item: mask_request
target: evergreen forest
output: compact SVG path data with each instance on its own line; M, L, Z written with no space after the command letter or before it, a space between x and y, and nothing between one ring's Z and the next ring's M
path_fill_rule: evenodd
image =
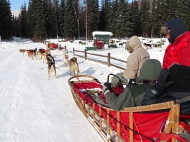
M129 2L128 0L29 0L28 7L26 7L26 3L23 4L20 9L20 13L18 17L13 16L10 8L11 6L9 0L0 0L0 34L2 39L6 39L11 40L12 37L15 36L23 38L29 38L36 42L42 41L48 38L81 39L85 37L92 40L92 31L107 31L112 32L114 37L119 38L123 38L130 37L134 35L146 37L161 37L160 33L160 29L163 24L172 19L176 17L179 17L185 21L186 26L186 30L190 30L190 0L133 0Z

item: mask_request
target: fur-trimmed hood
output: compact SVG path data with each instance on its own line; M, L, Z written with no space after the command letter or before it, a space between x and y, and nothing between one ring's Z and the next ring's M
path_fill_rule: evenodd
M142 46L141 42L137 36L132 36L126 46L130 46L132 50L132 52L140 47L142 47Z

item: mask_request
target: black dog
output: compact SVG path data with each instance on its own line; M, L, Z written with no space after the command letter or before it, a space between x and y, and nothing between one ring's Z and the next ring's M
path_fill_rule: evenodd
M48 67L48 81L50 79L50 75L53 70L56 78L57 78L56 73L55 61L53 57L52 58L51 54L47 54L46 56Z

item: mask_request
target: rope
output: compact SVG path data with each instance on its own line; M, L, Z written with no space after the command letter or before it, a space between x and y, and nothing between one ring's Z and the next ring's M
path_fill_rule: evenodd
M122 123L116 119L106 112L107 116L108 115L117 122L126 128L134 132L134 134L140 135L141 136L153 142L156 142L158 140L155 140L143 134L139 133L139 132L132 129L128 126Z
M126 128L134 132L134 134L136 134L145 138L151 141L151 142L155 142L159 140L158 139L156 140L150 137L140 133L139 132L132 129L128 126L122 123L115 118L109 114L106 112L108 111L104 112L117 122ZM96 103L94 100L92 101ZM100 105L99 105L100 107L102 106ZM101 116L100 116L100 117L104 118Z

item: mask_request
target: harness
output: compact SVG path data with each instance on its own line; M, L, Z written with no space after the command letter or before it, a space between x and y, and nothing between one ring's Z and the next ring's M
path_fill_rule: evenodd
M52 66L56 63L54 62L50 62L46 63L48 64L48 69L52 68L50 67Z
M69 58L67 57L69 56L65 54L65 59Z

